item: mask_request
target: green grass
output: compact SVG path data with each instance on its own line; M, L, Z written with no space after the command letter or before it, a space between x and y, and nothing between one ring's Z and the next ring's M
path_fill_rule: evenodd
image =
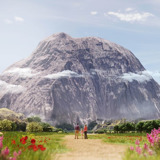
M3 132L4 136L3 145L5 148L7 145L11 153L10 152L10 157L14 151L17 151L22 150L22 155L21 153L20 159L27 160L50 160L51 158L53 159L56 153L62 153L67 151L67 149L63 143L63 136L64 138L65 134L59 134L46 132L36 133L18 132ZM46 149L45 151L41 151L41 150L34 151L30 149L28 149L28 146L31 145L31 139L35 139L36 141L35 145L43 145ZM20 143L20 139L25 136L28 136L28 139L26 144L22 144ZM15 140L16 144L12 144L12 140Z
M109 143L125 144L129 145L134 144L135 144L135 140L138 139L143 143L145 143L147 141L146 134L132 133L120 133L118 134L103 134L89 135L89 138L92 139L102 139L104 142Z

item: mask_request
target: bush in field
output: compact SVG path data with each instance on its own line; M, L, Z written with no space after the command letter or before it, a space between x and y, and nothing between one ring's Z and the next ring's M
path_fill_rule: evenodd
M30 122L32 123L28 123L27 126L26 130L29 132L42 132L43 130L43 128L39 123L35 122Z
M33 117L29 117L27 118L28 122L41 122L41 121L40 117L36 116L31 116Z
M0 130L6 131L10 131L12 128L12 122L9 120L5 119L1 121L0 122Z
M74 126L70 124L64 123L63 124L57 125L56 126L57 128L61 128L62 130L66 129L67 130L74 130Z
M11 127L12 125L12 131L17 131L17 129L18 127L16 122L12 122Z
M47 123L43 122L40 123L40 124L42 127L44 132L47 132L52 131L51 125Z
M95 131L95 133L102 134L106 133L106 130L102 129L103 130L99 130Z
M26 129L27 124L24 122L20 122L22 123L18 123L19 129L20 131L24 131L25 133Z

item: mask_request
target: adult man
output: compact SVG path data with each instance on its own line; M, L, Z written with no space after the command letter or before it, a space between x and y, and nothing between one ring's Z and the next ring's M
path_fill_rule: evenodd
M78 136L80 129L78 122L77 125L75 127L75 139L78 139Z

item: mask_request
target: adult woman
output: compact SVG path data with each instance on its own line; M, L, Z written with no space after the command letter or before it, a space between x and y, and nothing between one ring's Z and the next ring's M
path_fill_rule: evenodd
M87 134L87 125L85 125L84 128L84 139L88 139Z

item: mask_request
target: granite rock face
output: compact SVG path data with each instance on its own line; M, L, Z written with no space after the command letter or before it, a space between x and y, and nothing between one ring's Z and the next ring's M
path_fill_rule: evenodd
M160 118L160 86L146 73L145 69L136 57L128 50L114 43L97 37L73 38L64 33L57 33L40 42L38 46L31 56L14 64L5 70L0 76L0 107L12 109L14 111L22 113L27 116L36 115L40 116L42 119L54 125L56 124L67 123L73 124L79 121L82 124L98 119L115 119L126 118L131 120L139 118L152 119Z

